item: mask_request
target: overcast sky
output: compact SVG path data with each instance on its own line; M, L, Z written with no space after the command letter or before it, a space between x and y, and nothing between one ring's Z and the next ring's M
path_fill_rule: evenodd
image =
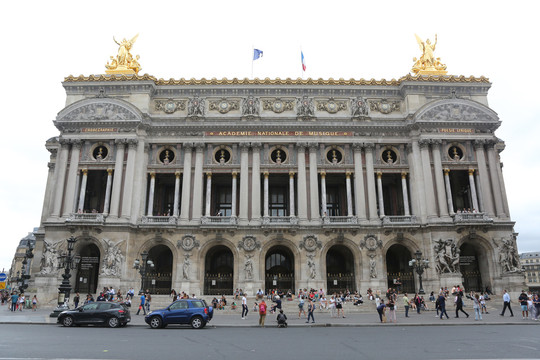
M110 55L116 55L118 47L112 40L140 34L132 50L133 55L139 54L142 72L161 78L242 78L251 76L252 46L264 51L264 56L254 63L254 76L261 78L296 78L301 76L300 49L304 52L307 68L305 77L319 78L392 79L406 75L420 53L414 35L431 39L438 33L436 53L448 67L449 74L487 76L493 84L488 97L490 106L499 114L502 124L496 135L506 142L507 148L501 155L512 220L516 221L519 251L540 251L539 191L536 187L540 178L539 140L540 118L538 83L540 34L536 1L437 1L306 1L152 1L108 1L7 1L2 4L0 69L2 73L0 92L3 130L1 139L2 173L0 180L0 268L9 269L18 241L39 224L46 181L49 154L44 146L46 139L59 134L52 122L65 103L65 92L61 84L66 75L103 74Z

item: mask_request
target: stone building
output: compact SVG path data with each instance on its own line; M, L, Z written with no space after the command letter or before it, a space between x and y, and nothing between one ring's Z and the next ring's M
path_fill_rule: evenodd
M37 243L32 282L38 291L54 298L60 278L57 271L58 255L66 249L66 238L76 236L75 252L82 257L71 282L78 292L93 292L107 285L122 289L141 287L141 276L132 266L145 253L155 266L149 269L143 286L155 293L169 293L171 288L197 294L230 294L238 287L252 294L260 289L324 288L328 291L386 289L400 279L404 291L415 292L420 280L408 264L418 251L431 262L422 279L426 291L462 283L468 291L489 287L498 293L503 287L516 290L523 286L513 222L510 217L500 157L505 144L494 135L502 121L488 105L489 79L472 77L408 75L396 80L238 80L165 80L146 75L68 76L63 83L68 100L54 121L60 133L46 142L50 158L41 225L36 234Z
M38 227L34 227L32 232L30 232L24 237L20 240L14 255L11 266L9 272L9 281L12 287L17 287L17 279L21 273L23 266L23 262L27 253L28 247L35 247L36 239L35 234L39 229ZM27 265L25 267L24 273L29 272L33 258L29 258L31 259L27 259Z
M529 289L536 291L540 290L540 252L529 252L525 253L521 253L520 258L521 266L526 279L526 283Z

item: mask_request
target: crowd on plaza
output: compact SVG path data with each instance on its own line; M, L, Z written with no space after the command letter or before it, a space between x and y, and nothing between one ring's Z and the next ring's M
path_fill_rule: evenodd
M31 299L23 293L18 294L15 290L10 293L7 291L3 291L0 293L1 305L9 304L9 311L23 311L23 309L32 309L32 311L36 311L38 302L37 295L34 295Z

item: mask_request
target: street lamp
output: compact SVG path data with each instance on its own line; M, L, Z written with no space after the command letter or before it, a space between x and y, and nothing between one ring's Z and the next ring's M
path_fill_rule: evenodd
M19 291L22 295L28 287L28 281L31 277L29 273L30 271L30 267L28 263L28 259L30 259L34 257L33 252L32 254L33 248L33 247L31 243L29 243L23 261L22 260L21 274L20 279L18 275L18 282L20 282L19 287Z
M144 283L148 268L153 269L155 266L152 260L148 259L148 253L145 249L140 255L141 255L142 263L139 259L135 259L133 264L133 268L139 271L139 272L141 276L141 289L139 293L140 294L144 293Z
M50 317L57 317L59 313L65 310L69 309L68 303L71 290L71 285L69 280L71 277L70 271L76 268L80 260L80 256L72 254L76 240L73 236L67 239L67 247L68 251L66 255L65 251L58 256L58 269L64 269L64 273L62 275L63 280L62 281L59 288L58 301L58 305L56 309L50 315Z
M419 277L419 294L425 294L422 283L422 275L425 269L430 267L429 266L429 260L425 259L422 259L422 253L419 249L414 253L415 257L415 258L410 260L409 262L409 266L413 268L417 273Z

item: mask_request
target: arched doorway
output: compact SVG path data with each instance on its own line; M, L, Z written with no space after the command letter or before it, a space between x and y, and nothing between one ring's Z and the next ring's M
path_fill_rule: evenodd
M387 282L389 288L397 288L397 281L401 282L401 293L415 293L416 291L413 269L409 265L409 261L413 258L409 249L402 245L398 244L393 244L388 250L386 254Z
M472 291L483 291L489 284L489 274L488 261L485 252L470 243L463 243L460 248L459 268L462 275L463 286L467 292Z
M80 249L79 254L81 258L78 265L75 286L75 292L86 294L95 294L97 289L99 273L100 259L100 251L97 245L91 243L86 245L85 245Z
M347 290L354 292L356 289L355 276L354 257L350 249L343 245L333 245L328 251L326 255L327 288L327 294L343 292Z
M147 275L144 280L144 289L149 290L153 294L170 294L172 285L172 278L173 258L172 251L165 245L156 245L149 250L148 255L148 260L151 260L154 264L154 268L148 271Z
M294 255L289 249L283 246L275 246L268 251L265 258L265 286L266 290L275 289L281 290L286 293L289 289L293 293L295 292L294 269Z
M228 247L221 245L211 248L206 255L205 264L204 295L220 295L224 294L229 295L233 294L234 257L232 252Z

